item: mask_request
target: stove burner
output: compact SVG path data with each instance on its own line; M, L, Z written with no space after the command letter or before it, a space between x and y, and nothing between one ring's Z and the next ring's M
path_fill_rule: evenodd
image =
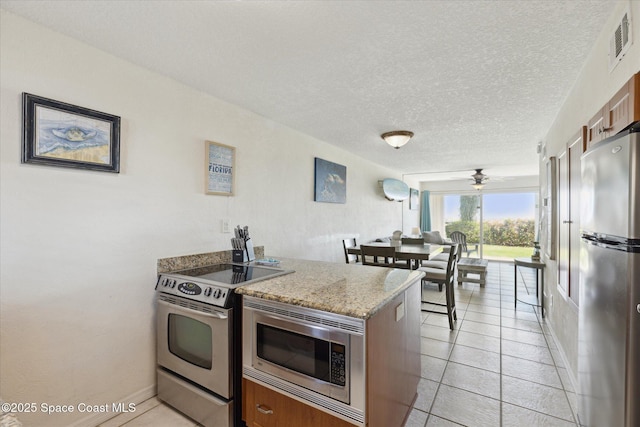
M159 278L156 288L158 292L169 294L222 307L228 307L232 304L231 299L233 292L228 290L239 286L294 272L290 270L285 270L274 268L249 265L227 263L229 264L217 264L163 274Z
M270 277L275 273L282 270L253 266L234 264L220 264L216 265L212 265L186 270L175 272L177 274L188 276L202 280L208 280L231 285L238 284L253 280Z

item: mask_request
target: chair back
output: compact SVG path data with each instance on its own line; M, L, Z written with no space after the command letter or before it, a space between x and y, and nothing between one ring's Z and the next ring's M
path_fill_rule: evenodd
M401 241L402 244L417 245L424 245L425 241L424 242L424 238L413 238L403 237Z
M460 245L459 249L460 253L468 251L467 246L467 235L459 231L453 231L449 236L452 241Z
M358 262L358 257L357 255L349 254L347 250L350 248L354 248L357 247L356 240L355 238L349 238L347 239L343 239L343 246L345 258L345 260L347 264L354 263Z
M396 267L396 260L395 247L391 246L382 246L360 245L363 265L370 265L388 267Z
M452 283L454 279L455 266L458 259L458 255L460 252L460 244L452 244L449 253L447 264L445 283Z

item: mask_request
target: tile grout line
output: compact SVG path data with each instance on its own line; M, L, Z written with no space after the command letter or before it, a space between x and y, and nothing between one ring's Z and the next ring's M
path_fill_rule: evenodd
M570 408L574 424L579 427L578 421L576 415L572 406L564 383L560 374L556 359L554 357L552 352L551 354L551 347L549 343L549 338L543 327L541 317L536 309L535 313L543 333L543 336L549 350L549 352L554 363L553 366L562 386L562 390L565 397L566 401ZM544 311L544 306L539 309ZM553 340L553 337L550 338Z
M544 340L547 348L552 357L553 365L554 369L562 387L562 391L565 398L567 404L571 412L573 423L578 427L579 427L574 410L569 399L565 385L560 374L556 359L553 357L553 353L551 351L551 347L547 335L543 326L541 314L545 307L540 307L540 310L537 310L534 306L534 312ZM524 279L524 275L521 273L522 281L529 295L529 290ZM542 414L553 417L567 421L562 418L556 417L550 414Z
M432 411L436 401L436 399L440 390L444 376L448 367L451 355L454 349L459 335L460 329L463 319L456 319L456 324L459 320L460 323L455 325L458 326L454 341L452 344L452 349L448 354L442 374L439 379L438 384L434 393L434 396L428 411L428 415L424 427L429 423L429 419L433 416ZM449 420L445 418L441 418L452 422L454 420ZM432 315L430 313L428 317ZM457 313L457 306L456 311Z

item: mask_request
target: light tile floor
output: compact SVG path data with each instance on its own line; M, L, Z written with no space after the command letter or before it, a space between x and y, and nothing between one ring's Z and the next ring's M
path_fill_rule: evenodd
M533 427L576 427L576 396L556 346L538 309L521 303L514 309L514 268L512 263L489 262L487 284L483 289L477 284L466 283L456 287L456 299L458 318L453 331L449 330L446 316L423 312L421 329L422 351L422 373L416 402L405 427L459 426L488 427L528 426ZM137 406L136 413L123 414L104 423L101 427L194 426L198 424L153 398ZM533 269L519 268L518 293L535 294L535 274ZM436 286L426 285L424 289L424 299L432 301L444 301L444 292L438 292Z

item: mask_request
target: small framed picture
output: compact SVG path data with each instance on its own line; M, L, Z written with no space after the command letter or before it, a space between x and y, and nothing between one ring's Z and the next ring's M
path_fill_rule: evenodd
M319 158L315 158L314 201L318 202L337 203L343 204L346 203L346 166L335 163Z
M234 196L235 169L235 148L231 146L209 141L205 141L205 165L206 169L205 190L206 194Z
M26 93L23 93L23 124L22 163L29 163L118 173L120 162L120 117Z

